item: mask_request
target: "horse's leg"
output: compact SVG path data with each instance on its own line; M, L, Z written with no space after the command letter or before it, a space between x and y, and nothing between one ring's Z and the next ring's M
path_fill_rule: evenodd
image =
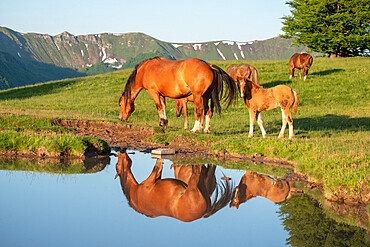
M299 75L300 80L301 78L301 69L298 69Z
M306 68L303 68L304 76L304 80L306 80L307 72L306 73Z
M187 101L188 101L187 99L183 99L182 102L183 102L184 116L184 129L188 129L188 123L187 119L188 115L187 106Z
M163 159L157 159L156 163L153 169L151 174L149 175L147 179L146 179L140 184L151 184L155 183L158 179L161 179L162 172L163 166Z
M159 113L160 119L160 124L158 125L165 127L167 126L168 122L168 120L166 116L166 109L165 96L164 98L161 94L159 97L161 105L161 113Z
M256 113L255 111L249 110L250 120L250 128L249 132L248 137L253 137L253 126L255 121Z
M204 112L203 99L201 95L200 94L194 95L196 94L193 94L194 100L194 107L195 123L193 129L190 131L194 133L198 132L198 133L202 132L202 124L201 126L202 117L204 117Z
M206 119L204 132L206 133L210 133L210 123L213 113L214 108L214 104L212 100L211 101L211 105L208 111L207 110Z
M165 99L163 96L159 95L159 93L155 91L148 91L148 92L153 99L156 105L158 111L159 117L160 123L159 121L159 126L163 127L167 126L168 121L166 115L165 108L166 110Z
M288 119L285 113L284 114L284 110L285 109L281 108L282 114L282 127L278 137L279 139L282 138L283 138L285 129L288 121L287 121Z
M290 65L289 69L290 71L290 75L289 79L292 79L294 75L294 66Z
M260 112L256 112L256 116L257 122L261 130L263 138L267 137L266 136L266 132L263 126L263 122L261 118L261 114Z

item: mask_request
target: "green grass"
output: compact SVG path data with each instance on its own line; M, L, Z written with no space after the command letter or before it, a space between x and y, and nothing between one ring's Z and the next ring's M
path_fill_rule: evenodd
M37 153L40 148L44 148L46 152L52 155L54 154L59 155L59 154L67 156L82 156L87 148L92 145L96 147L103 152L108 152L109 148L107 144L103 141L96 138L90 137L69 135L65 135L61 134L57 135L53 134L49 135L28 133L24 132L16 133L18 132L0 132L0 150L19 151L28 151Z
M164 133L160 131L150 139L162 143L169 143L180 135L192 142L207 143L212 150L224 150L244 154L252 154L257 153L273 157L286 158L296 163L296 170L307 174L313 178L324 182L327 190L331 191L340 186L346 186L351 193L358 193L364 184L370 186L369 150L370 138L370 102L369 98L370 78L370 58L342 58L338 59L316 58L306 81L300 80L296 70L296 77L289 81L288 61L246 61L257 68L261 85L267 88L283 83L299 92L300 100L297 114L293 115L295 140L278 140L277 137L281 127L281 113L279 109L261 113L268 138L262 139L259 127L255 125L254 138L248 138L249 120L248 111L241 99L227 110L223 109L221 117L215 114L211 123L211 134L193 134L183 130L183 117L176 119L174 100L166 99L169 125ZM34 116L40 118L94 119L98 120L117 121L119 110L118 103L120 89L122 91L132 70L125 70L97 76L71 79L0 91L0 113ZM142 91L135 102L136 110L129 119L129 124L158 126L158 115L154 102L146 91ZM228 65L245 63L245 61L214 62L226 71ZM193 105L189 102L189 128L194 122Z
M106 164L99 163L95 165L92 169L88 169L80 160L76 159L71 159L64 163L59 160L49 160L41 164L36 160L9 159L0 159L0 170L8 170L42 172L50 173L55 174L67 174L90 173L94 173L102 170L105 168Z

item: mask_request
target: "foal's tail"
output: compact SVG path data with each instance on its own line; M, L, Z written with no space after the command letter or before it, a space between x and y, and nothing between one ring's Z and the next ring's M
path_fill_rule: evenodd
M234 100L236 100L238 95L236 85L233 79L223 70L219 67L213 64L209 66L212 70L214 75L213 84L214 82L214 88L212 92L212 99L214 103L214 105L219 114L221 113L221 109L219 95L227 102L227 108L232 104ZM227 95L223 95L223 82L225 82L227 91Z
M294 114L297 112L298 108L299 97L297 91L294 89L292 89L292 91L294 95L294 101L292 110Z

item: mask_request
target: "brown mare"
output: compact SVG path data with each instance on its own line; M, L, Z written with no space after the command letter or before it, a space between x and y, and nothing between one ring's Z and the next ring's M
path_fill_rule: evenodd
M266 132L263 126L263 123L261 117L261 111L265 111L272 110L278 107L281 107L282 113L282 127L279 136L281 139L284 135L284 133L287 123L289 124L289 139L293 138L293 118L290 109L293 105L293 113L297 113L299 99L297 91L288 87L284 85L279 85L265 90L262 86L258 86L247 79L244 88L244 93L245 91L244 99L247 109L248 107L250 118L250 128L248 137L253 137L253 126L256 119L261 131L264 138L266 137ZM239 81L239 87L242 87Z
M291 199L291 185L288 181L275 180L269 176L247 171L246 172L241 179L239 185L235 189L233 193L232 199L229 205L231 207L235 206L238 210L240 204L245 202L248 200L257 196L261 196L266 198L273 202L281 202L287 199Z
M215 166L196 165L186 166L174 166L175 178L161 178L163 163L162 158L157 160L152 172L146 180L138 184L131 170L132 161L126 153L118 153L118 161L116 165L117 173L115 179L119 176L123 192L132 208L138 212L150 217L167 216L172 217L185 222L190 222L200 218L204 218L208 217L227 205L230 202L232 191L230 184L226 181L221 187L221 195L218 197L218 188L215 176ZM212 203L210 197L215 189L216 197Z
M236 87L231 77L224 71L215 65L212 65L202 60L194 58L180 61L174 61L161 57L146 60L137 65L127 81L123 94L120 92L121 97L119 101L120 109L119 120L126 121L135 108L134 101L140 91L144 89L148 92L155 102L159 114L160 122L159 126L166 126L168 122L165 109L166 108L165 97L176 99L184 98L192 95L194 100L194 105L195 123L192 132L201 132L203 127L202 125L205 115L209 109L208 102L211 97L217 111L221 113L220 99L223 95L223 82L225 83L227 91L225 98L228 108L236 96Z
M187 129L188 127L188 120L187 122L188 113L187 102L194 102L193 96L191 94L191 96L181 99L177 99L175 100L176 108L176 116L180 118L182 109L184 109L184 129ZM211 100L210 107L205 117L205 124L204 133L210 133L210 121L212 117L213 113L214 105L212 99ZM201 121L201 125L203 124Z
M228 68L227 73L232 77L234 81L238 84L240 92L240 95L243 99L244 95L244 85L246 81L246 80L250 79L255 85L259 86L258 74L256 68L248 64L243 64L239 65L232 65Z
M290 78L291 80L294 75L294 69L297 68L299 72L299 76L301 80L301 69L303 69L304 75L304 80L306 80L306 77L311 66L313 62L313 58L310 54L304 53L300 54L296 53L294 54L293 54L289 62Z

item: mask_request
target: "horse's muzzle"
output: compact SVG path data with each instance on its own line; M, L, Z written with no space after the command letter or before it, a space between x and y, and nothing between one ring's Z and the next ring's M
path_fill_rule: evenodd
M128 121L123 118L123 117L119 117L119 120L123 122L127 122Z

